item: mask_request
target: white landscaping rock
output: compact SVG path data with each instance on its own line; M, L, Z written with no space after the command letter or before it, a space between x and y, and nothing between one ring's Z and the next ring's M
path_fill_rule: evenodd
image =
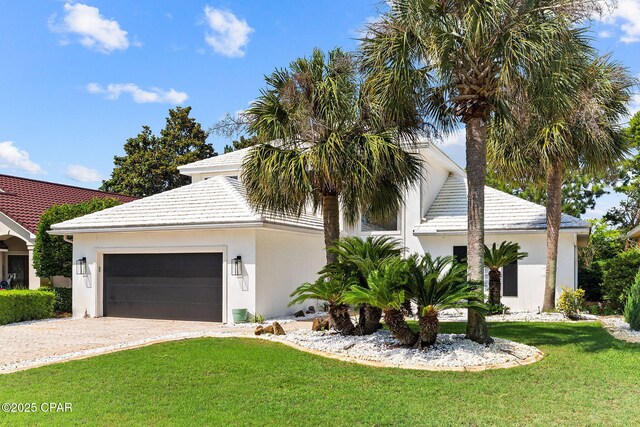
M251 323L247 322L243 323L234 323L232 322L224 324L223 327L230 328L255 328L259 326L263 326L272 324L275 322L282 324L295 323L293 322L308 320L312 320L316 318L329 316L326 312L320 311L313 313L307 314L303 317L296 317L293 315L287 316L280 318L273 318L267 319L262 323Z
M611 316L609 317L602 317L601 321L606 330L610 332L615 338L626 341L634 343L640 343L640 331L632 330L629 324L625 321L623 317L619 316Z
M491 315L486 317L487 322L570 322L571 320L565 317L562 313L554 312L549 313L527 312L512 312L512 313L496 315ZM439 318L441 322L453 322L466 321L467 315L467 309L447 309L449 310L444 310L439 313ZM580 320L591 321L597 320L599 317L589 314L580 314Z
M496 338L494 343L490 345L478 344L459 334L439 334L436 344L428 349L422 350L398 347L398 343L387 330L381 330L369 336L342 336L334 332L315 332L307 330L289 331L286 336L270 336L264 337L272 341L288 342L307 349L319 351L351 359L383 363L390 366L409 366L419 368L473 368L509 364L515 365L531 358L543 355L537 348L507 340Z

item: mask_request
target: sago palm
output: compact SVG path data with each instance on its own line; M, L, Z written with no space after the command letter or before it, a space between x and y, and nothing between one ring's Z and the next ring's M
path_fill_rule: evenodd
M468 191L468 280L480 285L483 279L484 199L487 146L487 125L494 115L508 115L510 106L506 96L514 86L525 86L532 75L552 76L547 70L551 58L559 52L571 51L575 44L581 44L581 30L573 25L601 5L595 0L395 0L389 2L390 10L367 28L367 35L362 43L363 66L368 76L367 90L377 95L379 107L392 111L396 122L408 125L402 129L405 134L424 131L421 126L411 126L414 121L402 119L420 112L426 121L448 131L462 123L466 129L466 160ZM478 342L491 342L483 316L470 309L466 336Z
M558 59L559 66L555 79L568 82L565 90L569 101L564 103L553 102L540 93L533 91L526 93L513 92L513 121L496 121L491 130L490 147L491 161L507 175L520 180L543 180L547 191L546 214L547 236L547 266L543 309L548 310L555 308L556 280L559 232L562 218L562 188L564 179L570 171L579 169L594 173L604 173L627 153L627 142L619 124L627 114L627 108L635 81L626 69L611 61L608 56L595 57L588 51L577 51L574 55ZM545 83L538 82L539 87Z
M360 286L366 288L369 274L381 266L383 262L392 257L399 257L402 252L402 248L398 240L385 236L370 236L365 239L357 237L343 237L328 249L336 258L337 262L329 265L325 268L326 272L332 271L334 275L338 274L355 279ZM360 304L357 333L365 335L373 333L379 328L382 310L367 304Z
M328 313L332 327L341 334L346 335L354 335L355 329L349 313L349 305L344 302L343 297L344 291L357 282L353 281L337 279L332 279L321 276L319 279L312 283L304 283L291 293L292 299L289 306L305 302L310 299L316 299L326 301L328 306Z
M385 323L395 338L404 346L414 346L418 339L418 335L410 328L405 319L404 304L406 300L406 285L408 277L408 265L405 260L398 257L388 259L377 269L371 272L367 278L367 287L353 285L343 295L343 300L351 304L366 304L379 308L383 311Z
M438 315L441 310L452 308L470 308L477 309L483 314L486 310L486 306L482 301L482 295L475 286L469 284L466 280L466 265L459 263L452 256L432 258L430 254L426 254L421 258L413 255L408 261L409 267L408 291L411 298L418 306L419 329L419 341L417 345L420 348L429 347L435 343L439 329L439 322Z
M485 265L489 270L489 289L488 304L497 305L501 304L501 274L500 269L504 267L528 256L528 253L519 251L521 247L516 243L503 241L499 247L494 242L491 248L485 245L484 252Z
M250 150L243 163L242 178L250 204L259 210L287 214L299 215L307 208L322 212L324 223L325 247L329 247L339 238L341 210L347 223L355 223L363 212L374 218L383 218L396 214L402 203L404 191L421 176L421 160L417 154L406 151L398 141L396 130L385 125L390 122L379 115L380 109L370 103L360 90L360 79L352 56L336 48L326 55L316 49L310 58L301 58L293 62L285 69L278 69L266 78L267 87L243 115L247 123L247 131L263 142ZM335 255L327 250L327 263L335 262Z

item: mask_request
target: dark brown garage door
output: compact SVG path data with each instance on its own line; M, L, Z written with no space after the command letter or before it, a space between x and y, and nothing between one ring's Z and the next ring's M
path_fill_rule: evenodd
M178 253L176 254L112 254L104 255L104 271L103 275L104 289L104 316L179 320L222 321L222 253Z

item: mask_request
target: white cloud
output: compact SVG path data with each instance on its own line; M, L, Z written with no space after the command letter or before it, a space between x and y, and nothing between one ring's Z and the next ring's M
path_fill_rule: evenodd
M82 165L72 164L67 167L66 171L66 175L70 178L77 181L87 183L92 182L96 182L101 180L101 176L97 170Z
M606 30L598 32L598 36L601 38L611 38L613 35L614 34L610 31Z
M605 23L615 26L621 30L623 34L619 39L624 43L632 43L640 41L640 0L619 0L611 12L597 19Z
M42 167L36 163L30 160L29 153L16 147L12 141L0 142L0 167L3 168L18 169L32 174L43 173Z
M144 90L133 83L114 83L110 84L105 87L97 83L90 83L86 85L86 89L89 93L96 94L103 94L106 99L113 100L119 99L120 95L124 93L130 94L136 103L158 103L181 104L187 100L188 96L186 92L179 92L172 88L168 90L164 90L160 88L153 87L148 90Z
M76 35L83 46L104 53L110 53L116 50L126 50L129 46L129 41L127 37L127 32L121 29L119 23L115 20L106 18L101 15L98 8L79 3L64 3L64 14L61 21L58 21L57 16L53 15L49 21L49 25L52 31L63 34L69 34ZM60 43L64 45L69 43L69 39L62 39Z
M244 19L240 20L230 10L216 9L209 6L205 6L204 11L207 24L212 32L206 32L205 39L206 43L216 52L222 55L230 57L241 57L245 55L245 48L249 41L249 35L254 31Z
M463 147L466 143L466 136L465 129L463 128L454 131L445 135L441 138L437 140L437 144L441 147L445 147L457 145L462 145Z

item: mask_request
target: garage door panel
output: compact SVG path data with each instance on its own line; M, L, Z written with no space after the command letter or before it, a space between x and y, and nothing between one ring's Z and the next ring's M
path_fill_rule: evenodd
M188 303L197 304L204 300L206 304L216 300L221 288L202 286L186 286L182 284L178 286L158 286L147 284L114 284L110 283L109 286L110 291L108 295L109 303L133 301L141 301L162 303L163 302Z
M222 321L222 253L180 253L178 254L105 254L104 259L104 316L184 320Z
M164 303L129 302L125 303L116 304L110 307L109 316L115 317L133 317L138 318L153 319L187 320L190 321L222 321L212 317L212 308L222 312L222 305L194 304ZM131 313L137 314L132 316Z

